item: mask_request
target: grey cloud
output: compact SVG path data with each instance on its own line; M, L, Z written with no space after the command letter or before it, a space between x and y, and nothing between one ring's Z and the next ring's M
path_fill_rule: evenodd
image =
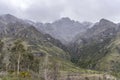
M90 21L95 22L102 18L104 18L117 22L119 22L120 18L120 9L119 11L120 5L120 0L21 0L23 1L27 1L25 2L31 1L31 2L28 6L27 4L29 3L25 3L27 6L27 8L23 9L21 8L21 4L23 8L26 5L22 5L21 3L20 7L12 4L7 3L10 1L14 1L13 2L16 0L0 0L0 14L2 14L9 13L22 18L29 19L36 21L49 22L53 21L62 17L71 17L69 18L74 19L80 21ZM22 1L20 0L18 0L16 1Z
M38 3L36 4L34 4L29 7L30 8L26 10L25 13L28 14L29 17L35 20L40 21L38 20L46 21L50 21L60 18L60 15L64 8L64 6L57 4L59 5L49 6L48 6L44 4L42 6ZM33 7L34 6L36 7ZM34 15L34 16L33 17L33 15Z
M7 3L4 3L3 0L1 0L0 3L0 12L1 16L3 14L9 13L13 13L14 11L12 8L7 5Z

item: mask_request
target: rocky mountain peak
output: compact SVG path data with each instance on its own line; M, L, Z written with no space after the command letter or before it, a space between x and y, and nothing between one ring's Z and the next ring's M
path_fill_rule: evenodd
M16 19L16 17L10 14L3 14L5 15L1 15L0 18L7 19L5 20L10 19Z
M63 17L63 18L60 19L66 21L71 21L71 19L67 17Z
M71 20L71 19L67 17L64 17L60 19L55 21L54 23L53 21L53 24L60 23L67 23L65 24L70 23L74 22L74 20Z
M11 18L14 18L12 17L16 18L14 16L10 14L4 14L3 16Z
M99 22L100 25L103 25L114 24L113 22L103 18L103 20L102 18Z
M6 15L1 15L0 18L1 21L7 23L15 23L21 21L21 20L14 16L10 14L4 14Z

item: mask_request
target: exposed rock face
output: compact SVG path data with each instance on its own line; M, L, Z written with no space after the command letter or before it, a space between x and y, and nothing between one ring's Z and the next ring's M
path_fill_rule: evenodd
M118 67L120 66L120 57L119 53L120 54L119 50L118 46L119 48L119 37L120 31L119 29L120 27L116 24L110 21L103 19L101 19L100 22L96 23L92 28L87 30L87 32L79 36L77 40L75 42L73 47L76 47L77 48L75 52L72 52L75 54L72 54L74 58L73 59L74 62L74 59L77 59L78 60L77 64L80 64L78 65L84 68L96 69L97 70L109 72L109 71L113 71L115 73L119 73L120 71Z
M61 42L65 44L71 42L77 34L80 34L86 31L92 23L88 22L81 23L77 21L72 20L68 18L63 18L61 19L56 21L52 23L48 23L44 24L40 23L37 23L36 26L39 30L45 33L47 33L51 35L53 37L60 40Z
M111 37L115 35L116 35L116 33L119 27L118 28L117 24L114 23L105 19L101 19L98 23L94 24L94 26L86 31L86 32L81 35L81 34L77 36L75 43L76 41L77 43L77 39L79 44L79 41L83 39L83 40L87 40L88 38L88 43L90 39L93 39L98 41L104 39L106 37Z
M60 51L61 55L59 55L64 57L64 54L66 54L62 48L62 47L65 48L64 44L63 46L62 43L60 41L55 39L48 34L44 34L36 29L33 25L30 24L32 23L27 23L29 22L15 17L9 14L7 14L5 15L0 16L0 39L6 42L7 44L7 42L11 42L17 39L20 39L27 42L28 44L33 46L37 48L35 49L39 49L35 51L41 52L40 50L40 46L49 47L47 46L52 46L51 49L52 51L52 48L57 49L56 51L58 50L58 52L56 52L53 50L53 54L59 54Z

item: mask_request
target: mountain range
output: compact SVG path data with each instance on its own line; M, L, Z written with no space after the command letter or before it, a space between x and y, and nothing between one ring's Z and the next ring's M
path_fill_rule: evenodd
M85 32L93 23L89 22L85 22L81 23L77 21L71 20L71 19L67 17L64 17L51 23L44 23L44 24L39 22L35 23L34 24L35 27L41 32L46 33L44 34L49 34L56 39L60 40L63 44L66 44L72 41L77 34Z
M78 79L87 80L104 80L109 77L105 77L110 75L109 80L115 80L117 77L119 80L120 74L120 68L119 70L120 64L120 25L105 19L101 19L100 21L95 23L87 22L81 22L72 20L69 18L65 17L50 23L33 22L29 20L26 20L20 19L10 14L0 15L0 56L0 62L1 64L0 69L4 71L5 69L2 67L6 67L6 70L10 71L12 70L16 70L17 67L12 67L18 62L12 62L12 60L16 59L17 61L16 54L12 54L14 53L18 53L22 50L23 46L15 52L16 48L12 48L16 45L16 41L20 41L25 48L27 50L20 53L26 53L27 58L24 54L22 55L24 55L19 66L21 71L28 70L28 68L30 69L32 74L36 77L35 73L37 73L42 74L43 70L48 71L49 75L53 77L54 76L49 74L58 74L58 72L62 74L60 78L60 80L72 80L80 80ZM58 66L57 68L55 67L59 65L59 72L58 70ZM48 56L49 60L45 57ZM28 57L31 57L29 61ZM27 67L28 66L26 64L30 65ZM4 45L2 43L3 41ZM33 58L31 58L32 55ZM21 62L24 61L24 63ZM51 80L53 79L48 79Z

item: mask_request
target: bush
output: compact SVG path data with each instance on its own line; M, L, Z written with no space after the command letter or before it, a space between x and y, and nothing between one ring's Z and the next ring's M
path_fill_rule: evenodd
M31 74L28 72L22 71L24 72L20 72L19 76L24 78L27 77L31 77Z

